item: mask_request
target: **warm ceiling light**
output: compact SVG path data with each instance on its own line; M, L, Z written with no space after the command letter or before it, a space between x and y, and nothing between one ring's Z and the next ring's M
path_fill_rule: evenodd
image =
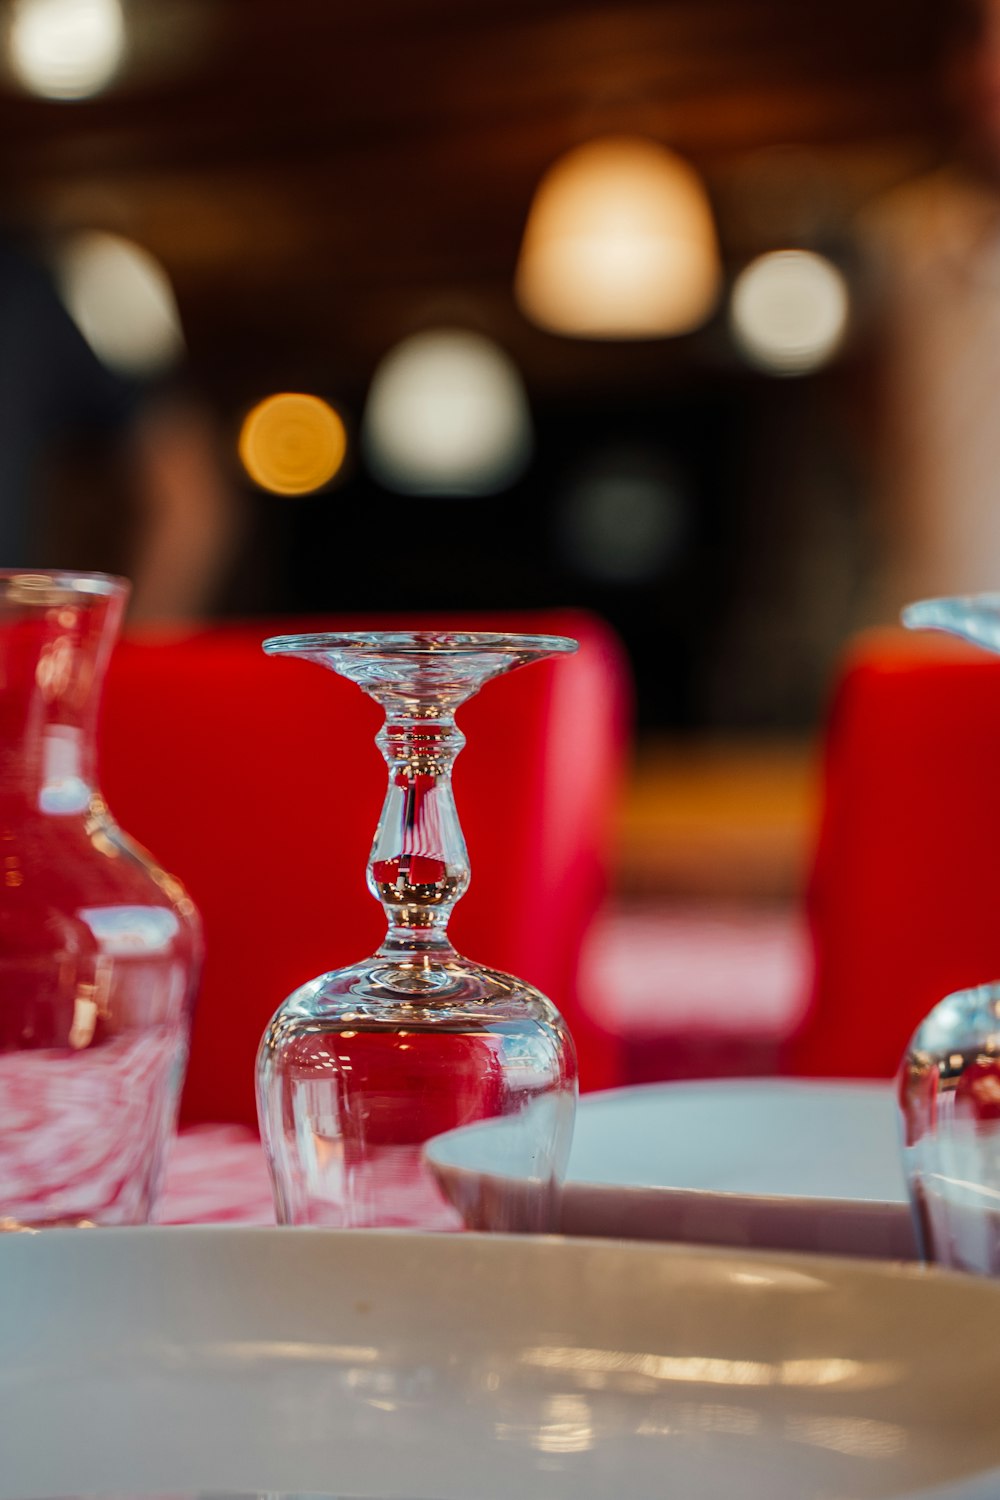
M773 374L802 375L825 364L841 345L849 320L849 292L841 271L823 256L809 251L789 250L762 254L742 270L733 287L730 308L730 323L734 337L748 359Z
M120 0L14 0L10 15L7 43L10 66L23 87L46 98L69 100L86 98L99 92L112 81L124 58L126 42L125 22Z
M239 440L239 456L247 473L257 485L274 493L290 496L304 495L316 491L331 481L341 468L346 454L347 440L344 422L335 409L316 396L298 393L278 393L267 398L254 407L244 419Z
M701 180L689 164L656 143L642 138L608 137L574 149L550 168L539 185L529 215L516 274L515 292L524 313L542 327L561 334L602 339L641 339L685 333L705 322L717 300L720 278L719 256L712 213Z
M490 338L461 329L440 329L417 334L403 341L383 359L374 376L365 411L363 438L370 468L383 485L398 492L471 495L495 493L513 482L524 469L531 452L531 421L521 377L514 363Z
M185 347L172 286L163 267L148 251L120 236L95 231L74 235L56 255L55 269L60 291L68 311L97 356L110 367L130 376L147 377L163 372L179 360Z

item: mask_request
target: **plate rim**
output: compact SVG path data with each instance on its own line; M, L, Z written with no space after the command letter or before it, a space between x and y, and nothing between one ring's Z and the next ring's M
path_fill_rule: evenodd
M751 1192L729 1188L692 1187L669 1184L619 1184L592 1179L566 1177L561 1189L562 1198L616 1198L622 1195L652 1197L665 1201L692 1200L696 1202L722 1201L757 1206L779 1214L814 1211L861 1214L872 1217L909 1218L913 1212L906 1198L858 1197ZM606 1105L650 1093L660 1095L668 1092L727 1093L736 1088L756 1093L814 1089L831 1093L855 1091L878 1095L892 1094L892 1080L872 1079L806 1079L769 1077L667 1081L625 1085L581 1095L576 1109L596 1114ZM446 1132L427 1141L423 1152L432 1170L459 1173L497 1182L507 1181L502 1174L436 1161L433 1151L436 1142L494 1121L481 1121Z

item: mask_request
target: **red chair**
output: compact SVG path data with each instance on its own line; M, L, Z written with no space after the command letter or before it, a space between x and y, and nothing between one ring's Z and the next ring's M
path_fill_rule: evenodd
M207 955L182 1111L184 1124L215 1119L256 1123L252 1081L255 1050L267 1020L288 992L316 974L371 954L385 932L381 911L366 889L363 874L385 786L386 768L373 742L382 713L358 688L307 662L266 659L259 644L269 634L318 629L371 628L394 621L327 619L225 625L170 638L125 640L112 661L101 728L102 783L110 806L124 827L187 885L205 920ZM625 756L628 672L620 645L606 626L582 612L554 612L541 615L430 622L435 625L572 634L582 643L577 656L535 665L493 682L458 712L469 743L457 762L454 784L472 863L472 886L456 910L451 931L459 951L533 982L559 1005L576 1036L583 1087L604 1087L622 1080L616 1042L581 1010L575 986L580 945L604 894L611 818Z
M808 902L816 957L813 1005L787 1059L791 1071L815 1075L885 1077L893 1075L915 1026L937 1001L953 990L1000 978L1000 661L959 642L898 632L875 633L860 639L843 666L835 692L825 746L823 813Z

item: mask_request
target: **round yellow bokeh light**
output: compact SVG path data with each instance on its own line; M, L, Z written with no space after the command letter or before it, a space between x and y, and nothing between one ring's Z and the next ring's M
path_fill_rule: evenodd
M333 479L343 464L347 447L347 433L342 418L328 403L312 395L297 393L279 393L266 398L250 411L243 422L239 442L239 456L248 475L260 487L281 495L304 495L319 489Z

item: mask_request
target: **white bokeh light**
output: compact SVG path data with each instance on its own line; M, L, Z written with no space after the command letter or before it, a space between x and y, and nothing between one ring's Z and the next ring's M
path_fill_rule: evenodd
M122 373L140 377L154 376L175 365L183 354L184 344L177 306L169 279L161 265L149 252L121 236L95 231L74 235L56 256L56 274L64 304L93 350L106 365Z
M385 487L404 493L477 495L494 493L514 482L530 459L532 441L530 415L521 377L512 360L490 339L468 330L443 328L424 332L404 340L385 356L374 375L364 415L362 438L368 465Z
M821 366L833 356L844 339L849 319L850 299L846 282L840 270L823 256L804 250L785 250L763 254L746 266L734 283L730 305L730 325L737 344L750 361L773 374L800 375Z
M120 0L14 0L10 14L7 39L9 64L18 81L29 91L47 98L69 100L86 98L99 92L113 80L124 59L126 47L125 20Z

